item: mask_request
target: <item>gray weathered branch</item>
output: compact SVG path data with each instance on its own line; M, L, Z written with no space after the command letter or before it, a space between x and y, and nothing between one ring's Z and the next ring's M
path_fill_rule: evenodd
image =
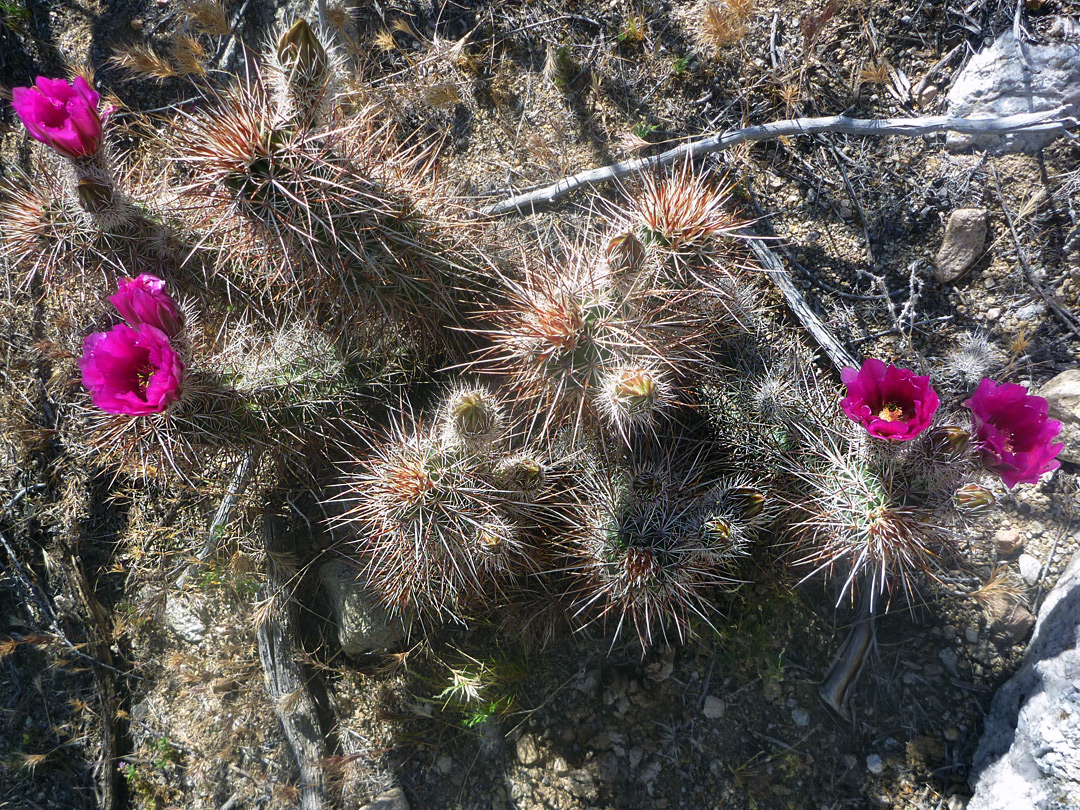
M950 131L964 134L1061 133L1080 125L1076 118L1063 115L1063 109L1059 109L1001 117L973 118L946 116L932 116L911 118L857 119L839 116L785 120L733 130L686 143L655 156L631 160L581 172L548 186L515 196L490 206L482 212L490 217L514 212L526 213L557 201L574 190L623 178L644 170L667 165L683 158L691 158L729 148L739 144L799 135L830 133L869 136L894 136L915 137Z
M326 756L326 745L315 703L298 660L298 650L295 640L297 633L297 607L290 595L290 573L282 567L293 551L291 540L278 516L268 515L264 519L264 539L267 556L267 597L270 601L264 620L258 626L258 647L267 689L290 746L297 760L300 776L301 810L323 810L328 806L326 784L322 763Z

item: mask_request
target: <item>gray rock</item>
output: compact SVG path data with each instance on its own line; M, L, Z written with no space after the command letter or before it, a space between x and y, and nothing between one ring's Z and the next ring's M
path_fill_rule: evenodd
M207 613L201 599L183 594L169 594L164 611L164 618L167 625L179 638L193 644L198 644L204 639L206 632Z
M996 595L987 601L986 608L989 631L1001 642L1009 646L1023 641L1031 630L1035 623L1035 618L1025 606L1004 595Z
M986 244L988 229L988 213L986 209L972 208L954 210L949 218L942 243L935 259L934 276L941 285L954 282L965 274L983 253Z
M1024 537L1018 529L1013 528L1011 529L1002 529L995 532L992 542L996 551L999 556L1007 557L1012 555L1021 550L1024 544Z
M974 793L967 810L1063 810L1080 806L1080 648L1080 554L1076 554L1041 608L1034 634L1019 671L998 691L991 704L972 769Z
M871 774L878 775L884 771L884 764L882 758L877 754L871 754L866 757L866 765L867 769Z
M535 739L531 734L524 734L516 741L516 755L519 763L527 766L536 763L540 757L539 749Z
M1062 115L1076 115L1080 108L1080 46L1076 39L1075 26L1064 22L1056 26L1059 35L1047 42L1023 41L1018 49L1011 27L990 46L974 56L954 79L947 97L947 110L950 115L983 117L1004 116L1064 108ZM1038 151L1061 135L1041 133L1021 133L1010 135L967 135L948 133L945 144L953 150L986 149L999 153ZM1020 57L1021 52L1030 67L1025 67Z
M354 656L373 651L384 651L398 647L407 636L407 624L399 617L390 615L365 588L361 572L355 567L339 560L323 564L319 571L320 581L330 600L337 626L340 647L347 655Z
M803 727L809 726L810 722L810 715L808 711L800 707L797 707L792 710L792 719L796 726Z
M595 800L598 796L598 790L592 775L584 769L577 769L566 772L560 780L570 794L582 799Z
M1035 557L1029 554L1022 554L1017 561L1021 576L1028 585L1033 585L1037 583L1041 572L1042 565Z
M362 810L411 810L402 787L396 787L379 795L371 802L360 809Z
M723 716L726 708L725 702L719 698L710 695L706 697L702 710L705 717L709 719L718 719Z
M1061 422L1062 426L1061 432L1054 441L1065 444L1057 457L1062 460L1080 464L1080 369L1073 369L1062 372L1041 387L1037 394L1047 400L1050 417Z

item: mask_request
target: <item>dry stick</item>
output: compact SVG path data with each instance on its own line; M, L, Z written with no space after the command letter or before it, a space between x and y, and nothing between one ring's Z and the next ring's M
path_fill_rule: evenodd
M295 601L291 598L288 572L282 569L281 560L292 551L292 542L279 517L269 514L264 517L264 538L267 560L266 598L271 602L264 621L260 622L257 633L260 659L268 692L274 704L274 709L297 761L300 774L301 810L321 810L328 806L325 775L321 764L326 757L326 746L315 704L297 659L298 650L295 642L297 627L297 610Z
M996 170L991 167L991 175L994 181L997 198L1008 223L1018 258L1028 283L1039 295L1047 306L1074 335L1080 338L1080 332L1073 317L1042 289L1035 278L1020 241L1013 217L1005 203Z
M518 195L490 206L482 212L489 216L498 216L513 212L527 213L536 208L551 204L579 188L592 186L623 178L641 171L670 164L681 158L691 158L729 148L744 143L801 135L832 133L867 136L894 135L908 137L923 136L947 131L964 134L1061 133L1080 125L1076 118L1063 115L1065 107L1052 110L1001 117L977 118L933 116L911 118L855 119L844 116L793 119L733 130L681 145L655 156L631 160L581 172L548 186Z
M196 555L196 561L187 566L176 582L178 587L183 587L191 577L195 575L204 561L216 554L226 527L230 521L238 501L246 490L257 468L262 448L258 447L249 450L239 462L228 489L210 525L207 538L203 546Z

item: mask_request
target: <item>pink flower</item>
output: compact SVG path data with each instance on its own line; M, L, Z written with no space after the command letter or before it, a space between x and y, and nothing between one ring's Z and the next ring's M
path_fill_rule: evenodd
M938 396L929 383L929 376L917 376L911 371L886 364L874 358L867 358L860 369L846 368L842 370L842 380L847 387L848 395L841 402L842 409L849 418L862 424L873 437L894 441L910 441L930 425L939 404Z
M176 336L184 326L184 320L177 304L165 290L165 282L153 275L144 273L134 279L120 279L118 292L108 297L129 325L135 327L144 324L156 327L171 338Z
M1050 443L1061 430L1061 423L1048 418L1048 404L1044 398L1029 394L1023 386L1010 383L998 383L992 379L984 378L972 396L962 404L971 410L977 438L981 444L982 460L986 467L998 474L1009 489L1020 483L1036 483L1041 475L1059 467L1060 463L1054 460L1064 445Z
M171 346L167 334L152 325L144 324L137 329L118 323L111 331L91 334L84 340L84 353L79 362L84 383L95 406L109 413L131 415L139 415L161 412L179 398L185 366L179 355Z
M53 79L39 76L34 87L14 87L12 105L31 136L68 158L80 158L94 154L99 148L102 138L102 120L97 110L100 95L79 75L71 85L65 79Z

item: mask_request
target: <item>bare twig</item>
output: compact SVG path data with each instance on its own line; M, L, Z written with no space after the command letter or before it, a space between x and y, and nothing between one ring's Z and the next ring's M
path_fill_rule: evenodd
M209 527L207 537L202 548L196 554L196 561L185 567L177 582L178 587L183 587L189 579L197 573L202 563L212 556L216 554L226 527L231 520L237 504L247 488L257 468L262 448L257 447L251 449L239 462L228 489Z
M948 116L932 116L911 118L855 119L844 116L793 119L738 129L683 144L658 155L621 162L606 167L588 170L562 179L551 185L518 195L490 206L482 212L489 216L498 216L514 212L526 212L551 204L577 189L617 180L645 170L668 165L680 159L691 158L729 148L739 144L799 135L810 135L828 132L853 135L918 137L947 131L965 134L1006 134L1022 132L1061 133L1080 125L1076 118L1064 116L1060 109L992 118L968 118Z
M991 174L994 184L997 198L1008 223L1017 255L1027 282L1039 295L1047 306L1058 318L1064 326L1080 340L1080 331L1073 316L1044 291L1033 275L1030 265L1020 241L1014 218L1005 203L996 170L991 169Z
M836 339L809 305L777 257L764 243L761 237L751 231L745 231L740 234L745 238L752 252L783 295L795 315L813 336L837 368L855 367L859 365L852 356Z

